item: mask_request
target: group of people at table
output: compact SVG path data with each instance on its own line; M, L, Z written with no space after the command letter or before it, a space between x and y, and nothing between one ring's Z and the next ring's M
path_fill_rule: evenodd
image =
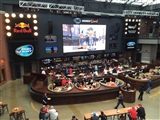
M50 105L52 106L48 105L48 100L50 100L52 99L48 97L46 93L45 92L42 98L43 105L41 109L40 107L39 116L39 120L49 120L47 119L52 120L58 120L58 110L53 107L55 106ZM73 115L71 120L78 120L76 117L76 116Z

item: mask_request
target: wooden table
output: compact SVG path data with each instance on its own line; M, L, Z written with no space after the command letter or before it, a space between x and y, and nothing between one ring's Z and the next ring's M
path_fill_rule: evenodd
M17 113L21 111L22 109L22 107L14 107L12 110L12 112Z
M121 115L125 114L125 117L128 112L128 109L131 107L128 108L124 108L118 109L118 111L117 113L117 109L111 110L102 111L104 112L104 113L107 117L112 116L110 117L114 116L113 117L115 116L117 115ZM91 116L92 118L92 113L87 113L85 114L84 115L84 120L90 120ZM100 112L97 112L98 115L100 115ZM113 119L114 119L115 118L113 118Z

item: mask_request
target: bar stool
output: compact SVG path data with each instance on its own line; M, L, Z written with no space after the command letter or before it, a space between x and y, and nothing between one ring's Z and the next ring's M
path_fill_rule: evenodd
M2 107L2 108L3 115L6 107L8 114L9 112L8 105L7 104L3 104Z
M22 114L22 118L24 115L25 120L26 120L26 117L25 110L21 110L20 113Z
M9 113L10 119L11 120L13 118L15 118L15 113L11 112L13 113Z

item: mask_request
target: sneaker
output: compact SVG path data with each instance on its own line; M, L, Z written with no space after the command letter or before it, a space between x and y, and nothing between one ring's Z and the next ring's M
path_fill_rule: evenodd
M114 109L117 109L115 106Z

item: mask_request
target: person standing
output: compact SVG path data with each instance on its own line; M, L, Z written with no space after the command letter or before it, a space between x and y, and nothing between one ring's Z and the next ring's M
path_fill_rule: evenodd
M44 120L45 119L45 115L46 111L45 112L46 108L44 104L40 110L39 115L39 120Z
M128 111L129 115L128 113L129 120L133 120L137 119L137 112L134 106L133 105L131 110L130 108Z
M138 104L137 114L139 119L140 117L140 120L145 120L145 117L146 115L144 107L142 107L142 104Z
M42 98L43 105L48 105L48 98L47 93L44 93L44 94Z
M152 86L152 82L149 78L148 83L148 87L146 91L146 93L150 94L150 91Z
M58 111L53 108L55 107L51 106L49 112L48 110L50 120L57 120L58 116Z
M141 85L139 91L140 94L139 95L138 100L141 100L142 102L143 98L144 89L144 85Z
M119 96L117 97L118 101L117 105L115 105L117 106L113 108L117 109L120 104L124 107L122 108L125 108L125 106L123 102L123 96L122 91L119 91Z

